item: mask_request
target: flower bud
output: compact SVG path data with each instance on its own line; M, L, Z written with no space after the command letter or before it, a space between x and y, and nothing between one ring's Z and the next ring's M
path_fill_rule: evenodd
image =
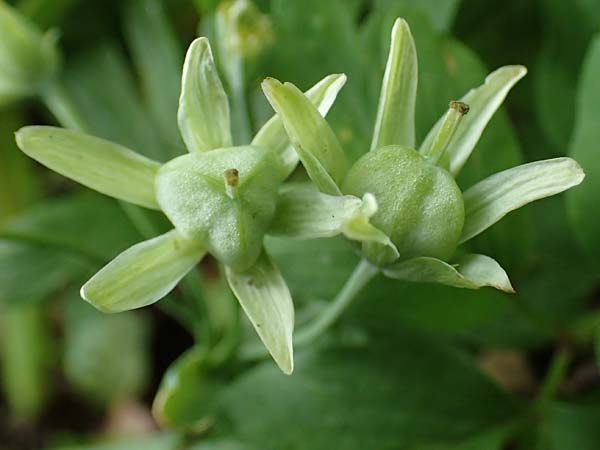
M59 57L56 42L56 34L52 32L43 33L13 8L0 0L0 105L25 97L39 93L43 88L44 84L51 78L57 69Z
M235 56L245 58L254 58L273 43L273 34L272 25L267 15L261 13L251 0L235 0L224 2L219 6L217 14L217 25L220 43L220 49L225 52L231 57Z
M344 182L342 191L360 197L367 193L375 195L379 205L378 211L371 219L371 223L388 235L396 246L402 260L420 256L426 256L445 259L451 256L457 247L464 223L464 207L461 192L451 175L445 170L431 163L414 150L396 145L379 148L366 154L358 160L349 172ZM381 245L371 244L362 247L366 258L380 266L393 262L390 256Z
M263 237L274 214L279 184L281 180L274 155L264 149L253 146L220 148L203 153L196 152L181 156L165 164L159 169L156 179L156 195L160 206L179 232L187 238L203 242L207 249L221 262L239 271L245 270L255 262L262 249Z

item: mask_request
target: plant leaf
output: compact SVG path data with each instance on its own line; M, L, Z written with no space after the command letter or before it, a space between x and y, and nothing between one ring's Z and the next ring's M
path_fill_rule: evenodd
M338 185L346 174L348 168L348 164L343 150L333 131L314 105L307 99L297 87L290 83L283 84L272 78L266 78L262 84L263 90L269 101L281 119L292 144L310 177L321 192L332 195L342 195Z
M488 123L495 112L500 106L510 90L527 72L526 68L522 66L504 66L489 74L482 85L470 91L459 100L470 106L470 111L463 119L460 126L448 146L442 160L444 164L454 176L458 174L469 157ZM428 134L420 148L420 153L426 153L431 146L443 119L443 115Z
M465 222L460 243L463 243L482 232L513 210L517 209L533 201L557 194L579 184L583 181L585 174L577 162L570 158L555 158L522 165L494 174L468 189L463 195L465 206Z
M566 196L567 213L577 240L583 250L598 263L600 259L600 234L598 230L598 214L597 207L600 190L600 160L598 153L598 144L600 140L600 82L600 34L597 34L591 42L584 64L577 99L577 116L576 125L570 147L570 155L578 161L584 169L587 176L586 182L579 188L569 192Z
M273 264L264 250L255 265L244 272L237 272L226 266L226 275L231 288L257 333L277 364L284 373L290 375L293 370L293 355L292 338L294 323L294 307L289 290L277 267Z
M159 300L169 293L177 284L201 259L205 251L199 243L182 238L176 231L172 231L152 239L141 242L129 248L119 255L90 279L81 289L81 297L103 312L119 312L149 305Z
M460 258L454 266L435 258L429 257L418 257L389 266L383 269L383 273L390 278L413 282L436 283L462 288L473 289L488 286L510 293L515 293L505 272L497 262L488 256L475 254L467 254Z
M160 164L118 144L78 132L55 127L43 126L28 126L20 129L15 135L19 148L29 156L51 169L101 193L148 208L159 209L154 190L154 179Z
M281 162L287 177L296 167L299 161L298 155L291 145L284 127L278 114L275 114L258 132L252 142L253 145L270 149L274 149L276 153L280 156ZM304 94L317 108L324 118L333 104L339 92L346 82L346 76L343 74L333 74L325 77L311 88Z
M190 152L197 151L203 152L232 145L232 139L230 127L230 114L228 100L217 71L208 38L202 37L193 41L188 50L183 69L182 86L179 104L178 121L181 134L187 147Z
M400 145L414 149L415 141L415 110L418 74L418 65L415 44L408 25L403 19L398 18L393 27L391 35L391 42L388 59L382 84L371 149L372 150L389 145Z
M162 145L167 147L169 156L174 156L182 145L177 127L177 99L180 87L180 70L183 58L176 35L170 24L163 5L159 0L136 0L126 4L124 11L125 15L124 28L129 48L140 78L150 111L163 139Z

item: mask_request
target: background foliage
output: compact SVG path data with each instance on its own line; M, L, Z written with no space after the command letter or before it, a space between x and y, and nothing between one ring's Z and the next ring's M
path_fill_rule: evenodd
M124 211L115 201L77 186L25 158L14 144L13 132L25 123L55 123L55 119L36 98L3 106L0 117L0 349L3 388L0 406L0 448L193 450L308 449L498 450L510 448L543 450L600 449L600 380L598 369L600 347L600 216L596 208L600 195L600 34L600 2L593 0L443 0L264 0L256 2L273 24L262 52L245 62L244 89L233 93L234 121L247 104L251 130L256 130L272 112L258 86L267 74L307 88L328 73L343 72L350 78L329 115L332 124L354 160L368 148L393 20L400 15L410 23L420 57L416 136L420 140L448 105L499 65L518 63L529 67L529 74L509 95L506 107L495 116L458 181L462 187L521 162L561 155L572 155L588 173L584 184L564 195L539 202L512 215L473 241L473 250L494 255L511 276L518 294L510 296L491 290L472 291L378 279L370 284L333 333L298 355L296 373L287 378L269 361L249 361L251 342L225 364L207 365L191 345L208 337L203 322L181 313L194 283L186 283L159 307L113 316L98 313L79 299L78 286L122 249L154 232L134 211ZM42 28L60 28L65 90L85 130L163 161L183 151L175 123L181 66L185 47L197 33L214 37L215 0L131 0L125 1L23 0L13 3ZM302 321L335 295L357 261L352 249L340 240L291 243L270 238L268 246L290 286ZM232 314L235 304L210 264L202 264L200 292L209 307L196 305L198 317ZM161 384L166 399L161 420L171 431L157 431L148 411L165 370L185 351ZM167 229L163 217L151 217L152 228ZM229 335L217 325L209 336ZM224 346L247 342L243 334ZM225 307L211 312L211 298Z

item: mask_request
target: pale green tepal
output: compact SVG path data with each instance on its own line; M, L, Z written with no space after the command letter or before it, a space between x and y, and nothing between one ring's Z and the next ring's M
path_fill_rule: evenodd
M26 154L55 171L102 193L144 207L163 211L176 228L163 235L137 244L123 252L91 278L81 289L82 297L100 310L107 312L119 312L152 304L170 292L177 284L208 252L224 265L229 284L266 347L282 370L289 375L293 369L292 337L294 322L294 310L290 293L279 271L273 264L263 248L263 238L273 220L280 184L296 167L298 160L289 144L284 128L276 115L264 125L250 145L233 146L230 127L230 117L228 100L217 72L208 40L200 37L191 44L184 63L178 119L181 134L190 153L176 158L162 165L115 143L66 129L42 126L25 127L16 133L17 144ZM326 114L345 81L345 75L329 75L305 93L320 114Z
M0 0L0 107L4 104L30 96L40 95L51 82L58 68L59 62L59 54L57 46L57 34L52 31L44 33L12 7Z
M371 148L350 169L341 145L325 120L294 85L270 79L263 81L263 89L269 101L282 120L290 139L316 189L305 188L303 196L282 194L273 232L280 236L303 239L336 235L344 230L332 221L326 230L323 217L339 217L354 206L345 197L371 195L374 206L371 228L377 227L379 240L363 240L362 253L365 259L358 267L353 277L362 283L379 270L389 277L409 281L438 283L470 289L489 286L508 292L514 292L508 277L499 264L488 256L471 254L455 257L457 247L484 231L510 212L532 201L559 193L582 182L584 174L580 166L571 158L556 158L523 165L492 175L462 193L454 180L472 152L485 127L512 87L527 72L523 66L505 66L491 73L482 85L469 91L459 102L451 102L448 110L435 125L417 150L414 124L417 84L417 58L414 41L406 22L399 18L392 29L390 50L382 85ZM347 296L340 296L340 305L347 301Z

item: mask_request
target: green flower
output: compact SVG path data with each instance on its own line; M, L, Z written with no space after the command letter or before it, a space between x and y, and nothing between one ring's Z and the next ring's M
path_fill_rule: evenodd
M67 129L42 126L25 127L16 133L17 144L29 156L57 172L99 192L143 207L163 211L174 225L174 230L127 249L90 279L81 289L82 298L104 312L119 312L152 304L168 294L187 273L209 252L224 266L229 285L270 353L285 374L293 371L292 335L294 322L294 310L290 293L279 271L273 264L263 248L263 239L275 214L279 186L297 165L298 159L291 148L281 122L276 116L266 123L249 145L233 146L232 141L228 100L217 72L208 40L200 37L191 44L184 63L178 118L180 131L189 152L162 165L120 145ZM344 75L329 75L305 93L322 114L326 114L345 81Z
M573 159L557 158L523 165L492 175L462 193L454 180L472 152L485 127L512 87L527 72L523 66L505 66L490 74L483 85L471 90L458 102L451 102L449 111L435 124L417 151L414 126L417 80L417 58L414 42L407 23L399 18L392 29L391 46L383 81L371 149L350 168L343 150L334 133L325 120L294 85L266 78L263 89L269 101L282 120L291 141L316 189L304 188L302 192L282 193L273 231L282 236L307 239L346 233L350 223L363 233L362 253L365 259L389 277L408 281L431 282L472 289L488 285L507 292L514 292L506 273L496 261L485 255L471 254L455 257L457 247L481 233L510 212L532 201L559 193L582 182L585 173ZM348 195L369 197L370 206L357 215ZM342 219L350 210L353 220ZM367 233L372 239L363 239Z
M43 34L36 26L3 1L0 1L0 105L26 97L40 94L56 73L59 62L59 56L56 43L57 35L52 31Z

